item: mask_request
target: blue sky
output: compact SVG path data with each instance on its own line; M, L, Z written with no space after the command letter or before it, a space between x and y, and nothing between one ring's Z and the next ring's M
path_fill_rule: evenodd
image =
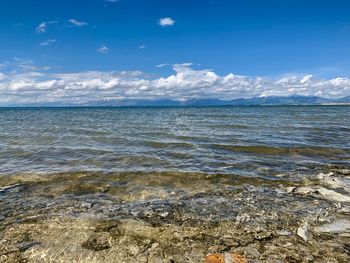
M342 84L350 74L350 2L343 0L324 1L308 0L230 0L84 0L26 0L1 0L0 8L0 81L8 83L10 80L36 82L47 80L56 80L63 76L51 75L88 72L99 72L103 75L107 72L142 72L142 76L138 80L169 78L178 75L175 64L191 63L184 67L176 67L200 78L201 72L214 72L221 79L230 74L249 77L251 81L257 77L268 78L272 81L278 81L286 77L302 79L310 74L320 81L342 78ZM300 92L293 89L289 94L323 95L327 97L347 95L348 90L342 86L342 91L332 94L324 94L318 90L314 92ZM39 72L44 75L29 78L30 72ZM242 96L249 96L243 89ZM261 92L250 95L265 95ZM288 94L281 90L280 94ZM161 18L165 24L161 25Z

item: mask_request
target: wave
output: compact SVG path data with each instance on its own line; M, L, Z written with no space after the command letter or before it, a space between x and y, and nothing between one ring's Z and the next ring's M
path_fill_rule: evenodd
M349 149L345 149L330 147L277 147L262 145L251 145L247 146L237 145L213 144L210 146L213 148L225 150L235 152L242 152L255 154L278 155L294 155L317 156L325 156L342 155L346 155L350 153Z

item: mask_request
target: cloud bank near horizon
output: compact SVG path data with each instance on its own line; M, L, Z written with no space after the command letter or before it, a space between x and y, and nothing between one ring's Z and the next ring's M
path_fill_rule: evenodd
M0 67L0 105L39 103L70 103L75 104L86 103L91 101L108 100L139 99L165 99L184 100L198 98L213 98L227 100L242 98L272 96L289 96L293 95L312 96L317 96L325 98L338 98L350 95L350 78L317 79L310 75L296 76L298 75L283 77L276 80L263 77L252 77L236 75L232 73L223 76L219 75L212 70L197 70L193 68L191 63L177 64L173 65L174 74L167 77L151 77L143 72L137 71L108 72L92 71L73 73L64 73L60 74L47 72L48 68L36 67L29 62L20 64L21 68L17 70L6 72Z

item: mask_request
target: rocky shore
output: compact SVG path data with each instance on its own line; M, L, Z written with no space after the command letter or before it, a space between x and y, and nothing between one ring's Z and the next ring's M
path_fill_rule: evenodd
M350 171L344 168L331 168L323 173L319 173L301 180L257 178L252 178L233 175L219 175L196 173L122 173L104 174L81 172L46 175L30 174L0 177L0 262L152 262L156 263L185 262L204 262L205 257L211 253L235 253L250 262L350 262L350 198L349 181Z

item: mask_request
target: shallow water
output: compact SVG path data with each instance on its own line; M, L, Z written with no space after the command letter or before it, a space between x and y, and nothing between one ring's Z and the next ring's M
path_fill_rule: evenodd
M194 262L201 262L208 253L239 253L252 262L350 262L350 107L334 106L311 107L292 106L288 107L222 107L200 108L79 108L35 109L0 109L0 262Z

